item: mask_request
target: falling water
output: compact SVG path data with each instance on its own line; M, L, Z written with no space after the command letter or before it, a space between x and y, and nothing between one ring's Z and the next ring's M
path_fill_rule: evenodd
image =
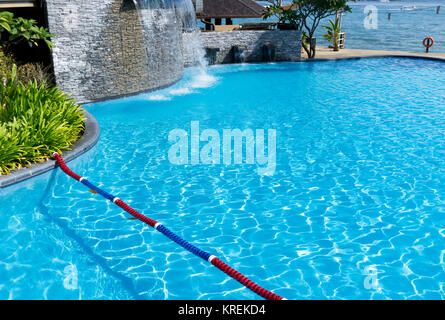
M172 75L182 75L184 67L184 62L182 52L182 32L177 19L174 0L133 0L136 6L141 23L144 30L144 37L147 59L147 68L148 76L152 81L156 81L156 78L169 77Z
M179 69L186 67L193 67L193 75L190 80L185 83L182 89L171 89L171 95L192 92L194 88L208 87L215 82L215 78L208 75L207 70L208 63L205 57L205 51L200 40L199 31L194 6L191 0L133 0L138 10L143 25L146 31L146 40L149 69L157 68L157 73L172 72L177 73ZM149 63L154 61L157 63Z
M216 82L216 78L208 74L207 70L208 64L206 57L206 53L201 42L199 28L196 17L194 5L191 0L175 0L176 10L179 22L182 27L182 35L183 39L182 44L182 49L185 66L190 67L194 66L193 73L191 77L191 80L186 83L184 88L177 90L173 88L173 94L177 93L192 92L194 88L202 88L211 86Z
M205 57L205 51L200 40L199 31L194 6L191 0L175 0L176 11L179 22L182 29L184 41L183 42L183 51L184 61L186 66L195 65L204 70L208 67L208 63Z

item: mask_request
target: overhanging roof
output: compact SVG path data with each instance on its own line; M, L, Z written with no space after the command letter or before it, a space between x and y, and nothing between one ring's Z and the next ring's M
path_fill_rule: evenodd
M203 4L203 10L196 12L197 18L201 19L210 18L257 18L262 16L264 12L265 8L252 0L202 0Z
M38 0L0 0L0 10L3 9L22 8L29 8L36 7L38 6L40 1Z

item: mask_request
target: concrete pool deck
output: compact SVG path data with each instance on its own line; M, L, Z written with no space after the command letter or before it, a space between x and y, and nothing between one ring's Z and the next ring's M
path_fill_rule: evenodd
M342 49L336 52L332 49L327 47L317 46L316 58L313 60L328 60L343 59L361 57L368 57L391 56L411 57L420 58L445 59L445 53L437 53L433 52L427 53L413 52L395 51L375 50L353 49ZM302 51L302 58L305 60L306 53Z

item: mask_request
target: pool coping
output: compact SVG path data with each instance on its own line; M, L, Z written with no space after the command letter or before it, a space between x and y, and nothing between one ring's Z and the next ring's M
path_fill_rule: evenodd
M86 152L96 145L100 137L100 128L97 121L89 112L82 108L85 114L86 118L84 122L85 126L85 131L81 138L73 144L72 149L64 152L63 156L66 162L73 160ZM57 167L57 163L50 159L44 162L33 164L31 166L12 171L9 175L4 175L0 176L0 189L10 186L45 173Z
M442 61L445 62L445 58L437 57L429 57L421 55L407 54L378 54L374 55L357 55L337 57L328 57L308 59L302 58L301 62L321 62L326 61L349 60L353 60L373 58L406 58L424 60Z
M181 77L174 81L168 84L163 85L158 87L132 92L109 96L110 97L105 97L97 98L89 100L84 100L78 101L79 106L80 105L86 105L103 102L122 99L126 98L131 97L137 96L142 94L149 93L167 88L172 86L176 84L182 80L184 76L181 76Z

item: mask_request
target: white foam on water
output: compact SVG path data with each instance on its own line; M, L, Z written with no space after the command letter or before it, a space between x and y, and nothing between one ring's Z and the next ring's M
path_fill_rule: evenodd
M194 6L191 0L180 0L174 1L170 0L166 0L168 3L168 7L174 7L176 11L177 26L182 30L183 34L188 40L182 43L183 47L182 53L184 61L186 56L189 56L190 62L194 66L188 70L183 80L177 85L147 95L147 100L152 101L169 101L178 96L182 96L196 93L198 89L208 88L213 86L217 83L218 78L212 75L207 72L208 64L205 51L200 39L199 32L199 28L196 19ZM153 4L148 0L143 0L144 8L149 8ZM156 0L156 4L165 0ZM170 21L164 21L165 24L172 22ZM145 14L150 14L150 11Z
M214 86L218 80L218 78L214 76L207 73L207 72L204 71L200 73L192 77L192 78L189 85L191 88L208 88Z
M147 100L154 101L170 101L171 99L172 98L162 94L153 94L148 96Z
M179 88L171 89L168 93L174 96L180 96L190 94L194 92L189 88L185 87L181 87L183 88Z
M171 101L174 97L187 95L196 93L199 91L196 89L202 89L209 88L213 86L218 82L219 78L208 73L200 68L191 68L189 76L185 78L181 84L172 87L164 89L161 91L148 94L147 100L152 101Z

